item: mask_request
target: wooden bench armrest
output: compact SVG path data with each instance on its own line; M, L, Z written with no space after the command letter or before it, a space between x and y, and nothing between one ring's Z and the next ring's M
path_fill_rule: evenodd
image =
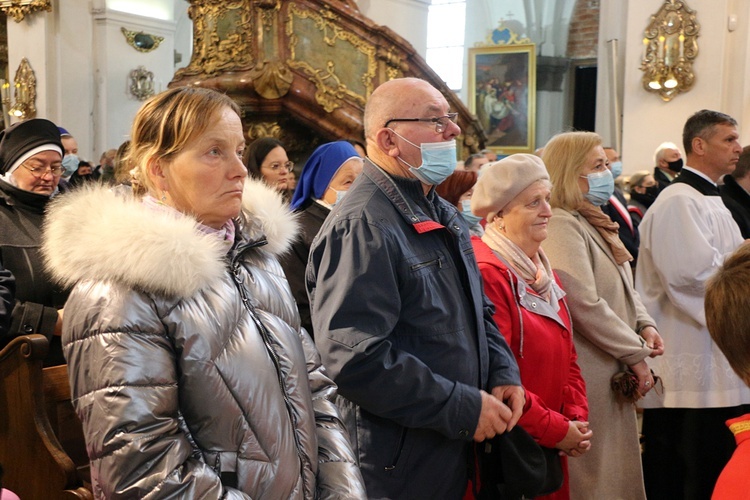
M70 393L65 366L52 368L45 377L42 362L48 351L48 341L43 335L29 335L15 338L0 353L0 460L5 470L3 485L23 498L93 498L91 492L84 488L73 461L60 443L50 420L48 411L52 406L60 404L70 406ZM80 421L77 428L82 440ZM45 382L52 384L46 387Z

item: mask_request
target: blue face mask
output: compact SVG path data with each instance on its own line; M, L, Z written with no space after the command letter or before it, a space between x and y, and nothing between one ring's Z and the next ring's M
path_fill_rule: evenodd
M394 131L395 134L411 145L421 150L422 163L420 167L415 167L409 164L399 157L398 158L401 162L408 166L411 173L424 184L433 185L438 185L442 182L455 171L457 163L456 150L456 141L454 140L444 142L424 143L419 146L409 141Z
M623 170L622 162L621 161L617 161L610 164L610 167L613 178L615 179L621 175Z
M584 195L593 205L598 206L604 205L614 193L614 179L610 170L605 168L600 172L592 173L585 176L580 176L587 179L589 187L589 191Z
M483 219L480 217L475 215L471 212L470 205L470 200L462 200L461 203L462 205L461 214L471 227L479 223Z
M77 169L80 162L79 158L75 154L71 154L65 156L62 160L62 165L64 169L63 177L68 177L74 173Z
M330 188L331 189L336 193L336 197L335 201L330 205L334 206L337 205L344 197L347 193L347 191L341 191Z

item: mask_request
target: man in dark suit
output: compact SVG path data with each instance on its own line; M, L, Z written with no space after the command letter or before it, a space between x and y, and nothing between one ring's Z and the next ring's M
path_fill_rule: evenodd
M750 146L744 146L735 170L730 174L724 175L723 180L724 184L719 188L722 200L731 213L735 221L739 227L743 238L750 238Z
M616 186L614 192L607 203L602 206L602 211L608 215L613 221L618 223L619 227L619 237L627 249L633 257L632 266L636 265L640 240L637 224L633 221L627 208L627 201L621 189ZM605 147L604 150L608 160L608 166L615 180L622 174L622 164L619 153L613 147Z
M654 154L655 169L654 170L654 177L658 184L661 191L672 182L682 169L683 165L683 161L681 153L678 147L674 143L668 142L664 142L657 147Z

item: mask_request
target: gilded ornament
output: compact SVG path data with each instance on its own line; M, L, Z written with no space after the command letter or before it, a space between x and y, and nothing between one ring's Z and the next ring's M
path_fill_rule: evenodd
M282 130L279 124L275 122L257 122L249 124L246 134L247 139L251 142L259 138L268 137L272 137L278 139L281 137Z
M659 94L662 99L668 102L678 94L690 90L694 83L693 62L698 54L697 38L700 30L695 11L689 8L685 2L680 0L666 0L659 11L650 18L650 22L644 31L643 50L640 69L644 72L642 83L645 90Z
M280 61L263 61L257 65L253 69L250 74L254 84L255 91L265 99L276 99L285 96L288 92L293 80L294 76L290 68Z
M177 71L175 80L187 75L204 74L211 75L221 72L247 70L253 66L253 52L251 43L253 26L251 10L246 8L244 0L221 1L217 0L195 0L188 9L189 16L193 20L194 30L193 55L188 66Z
M15 102L8 112L10 116L13 116L21 120L33 118L36 116L36 109L35 105L36 95L36 78L27 58L23 58L20 63L14 79L15 98Z
M142 101L154 95L154 77L153 73L142 66L139 67L131 71L129 75L131 81L130 88L131 94L138 100Z
M288 64L291 68L301 70L316 87L316 100L328 114L343 105L345 100L352 100L363 107L372 90L377 67L375 46L361 39L355 34L341 27L337 16L328 9L318 12L301 9L296 3L289 6L289 16L286 27L286 33L289 37L290 57ZM301 26L306 20L311 20L315 29L322 34L321 40L328 47L337 49L337 54L352 54L342 74L337 73L334 60L325 58L325 53L319 50L314 53L303 53L299 46L299 37L313 35L302 28L295 30L295 22ZM365 68L362 74L353 74L356 60L364 61ZM355 91L352 87L362 88L360 92Z
M136 31L127 30L125 27L121 27L121 31L125 37L128 44L138 51L146 53L150 52L156 49L164 39L164 37L148 34L141 31L136 32Z
M0 11L13 18L16 23L20 22L24 19L26 15L39 11L44 11L51 12L52 8L50 0L0 0Z

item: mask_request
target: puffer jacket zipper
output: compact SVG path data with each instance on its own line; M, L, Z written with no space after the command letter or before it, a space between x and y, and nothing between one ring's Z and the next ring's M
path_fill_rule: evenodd
M302 447L297 434L298 422L293 410L293 406L284 383L280 360L270 341L270 334L258 315L256 310L249 297L240 273L241 265L237 257L245 250L252 247L260 246L266 243L265 239L253 244L247 245L240 249L231 263L231 271L235 284L238 289L243 304L253 320L263 341L265 347L274 365L276 372L278 381L289 417L293 427L292 432L301 468L301 476L304 482L304 471L306 467L313 471L312 466L302 449Z

